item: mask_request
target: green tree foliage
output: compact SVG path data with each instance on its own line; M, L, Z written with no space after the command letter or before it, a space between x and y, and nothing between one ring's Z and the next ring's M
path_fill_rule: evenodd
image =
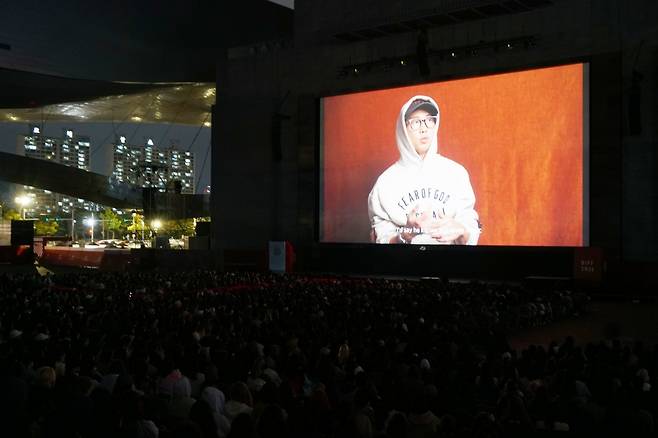
M115 212L110 208L105 208L103 212L101 212L100 217L104 222L105 230L111 232L112 238L116 238L116 234L117 235L121 236L125 228L124 223L121 217Z
M51 220L39 220L34 223L35 229L35 236L52 236L56 235L59 228L57 221Z
M171 220L163 221L161 228L157 231L159 235L165 235L170 236L174 238L179 238L183 236L190 236L194 235L195 228L194 223L194 219L183 219L179 220Z
M19 212L14 209L10 208L3 211L3 219L8 220L21 220L22 216L20 212Z
M146 229L144 221L144 216L138 213L134 213L133 216L133 221L129 226L128 224L127 230L132 233L132 232L136 233Z

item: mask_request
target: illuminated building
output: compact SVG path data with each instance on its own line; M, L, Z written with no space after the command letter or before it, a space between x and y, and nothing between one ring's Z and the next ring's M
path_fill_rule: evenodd
M195 168L194 153L187 151L179 151L172 146L166 150L166 156L168 161L169 181L180 181L181 185L181 193L193 194L195 192L194 185L194 172Z
M65 129L62 138L51 137L43 135L42 129L37 125L31 125L29 135L18 135L18 153L29 158L52 161L58 164L77 168L88 171L90 170L90 137L76 135L73 130ZM98 211L98 205L84 200L29 186L23 186L24 195L32 198L32 202L26 207L26 213L28 217L48 216L60 214L69 214L73 208L94 211Z
M128 144L125 136L120 136L113 146L113 166L112 175L117 181L136 185L147 188L155 188L164 193L168 187L175 186L177 181L180 182L181 193L194 193L194 153L187 151L181 151L172 146L162 150L149 138L143 146Z

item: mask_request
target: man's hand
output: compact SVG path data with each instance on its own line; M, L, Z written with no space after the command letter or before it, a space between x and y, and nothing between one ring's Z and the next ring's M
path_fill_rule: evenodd
M453 243L465 245L469 237L469 232L461 223L454 218L454 215L445 215L441 212L439 212L439 218L426 228L431 237L442 243L447 244Z
M429 223L431 222L431 212L427 210L423 210L421 206L416 206L407 216L407 222L400 232L391 239L391 243L410 243L413 238L421 233L421 229Z
M439 219L433 219L431 209L425 209L421 206L416 206L407 216L407 222L400 232L391 238L391 243L410 243L413 238L421 234L428 235L439 243L444 244L466 244L469 238L469 232L461 223L454 218L454 214L448 215L443 212L438 212Z
M442 243L448 243L465 244L468 240L469 234L464 226L453 218L444 218L436 221L431 228L430 233L431 237Z

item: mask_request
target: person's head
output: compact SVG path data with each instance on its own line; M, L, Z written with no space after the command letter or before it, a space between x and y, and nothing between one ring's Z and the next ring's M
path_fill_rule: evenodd
M407 420L404 414L400 412L392 412L387 420L385 425L386 433L386 437L395 438L401 438L407 436Z
M225 396L223 392L218 389L214 387L208 386L203 390L201 395L201 399L207 402L212 412L219 413L223 413L225 404Z
M248 406L253 406L253 399L251 394L247 386L244 382L236 382L231 385L230 392L230 399L236 401L240 402Z
M288 429L285 412L278 405L270 405L266 406L259 419L257 426L258 435L262 438L283 438L288 436Z
M235 418L231 424L231 429L228 435L228 438L252 438L256 436L256 430L255 423L251 415L244 412L235 417Z
M408 138L415 151L421 158L425 157L437 135L438 123L438 108L432 101L419 97L411 101L405 113L405 126Z
M51 367L44 366L40 368L36 371L36 377L35 381L36 385L41 387L48 388L52 388L55 384L57 376L55 370Z

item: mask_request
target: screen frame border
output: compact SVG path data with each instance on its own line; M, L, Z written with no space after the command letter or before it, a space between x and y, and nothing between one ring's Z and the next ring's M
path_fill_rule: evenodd
M486 69L482 72L466 72L462 74L450 74L427 78L416 81L391 81L371 86L352 87L325 92L321 92L315 96L316 109L315 150L315 190L313 243L317 245L342 246L346 248L357 246L382 246L372 242L334 242L321 240L324 221L322 214L324 196L323 173L323 135L324 131L323 120L324 109L323 100L329 97L337 97L364 92L383 91L390 89L421 85L491 76L502 74L517 73L532 70L579 64L583 64L583 132L582 157L583 161L582 178L582 198L581 203L583 211L582 236L582 246L561 246L553 245L539 246L517 245L477 245L469 248L475 250L482 248L494 249L499 248L587 248L591 247L591 169L591 152L590 148L591 128L591 66L593 62L592 56L565 58L559 61L537 63L507 68L503 67L491 69ZM454 245L440 245L439 251L450 251L454 249ZM396 247L400 245L391 244L386 246Z

